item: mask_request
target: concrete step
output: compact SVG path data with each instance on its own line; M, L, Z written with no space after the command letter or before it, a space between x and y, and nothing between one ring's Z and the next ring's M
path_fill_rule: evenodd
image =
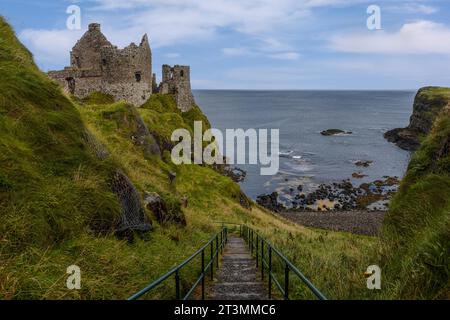
M230 236L223 255L216 279L209 289L207 295L208 299L215 300L258 300L267 299L267 283L262 282L260 272L256 268L256 262L250 254L250 250L245 242L242 238Z

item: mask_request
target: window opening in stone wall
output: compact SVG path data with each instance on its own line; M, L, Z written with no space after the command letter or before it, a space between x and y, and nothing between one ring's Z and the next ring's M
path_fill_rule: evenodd
M75 79L73 77L69 77L67 78L66 78L68 89L68 91L72 94L76 93L75 92Z
M180 77L184 77L184 70L181 70L180 73Z
M140 82L141 80L141 73L140 72L136 72L135 75L136 82Z

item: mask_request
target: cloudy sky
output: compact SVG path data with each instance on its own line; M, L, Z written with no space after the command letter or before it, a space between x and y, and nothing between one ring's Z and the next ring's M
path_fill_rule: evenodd
M414 89L426 85L450 85L450 0L444 0L259 0L11 0L0 0L0 12L14 27L19 37L33 53L38 64L44 70L60 69L69 63L69 51L91 22L102 23L102 30L109 40L120 47L139 41L144 33L148 34L153 52L153 64L159 76L161 64L190 64L193 88L202 89ZM81 30L69 30L66 26L69 5L78 5L81 10ZM381 30L367 29L368 9L369 5L378 5L381 10Z

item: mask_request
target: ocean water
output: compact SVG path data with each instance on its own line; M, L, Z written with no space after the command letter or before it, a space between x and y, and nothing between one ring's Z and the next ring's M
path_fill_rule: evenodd
M305 191L313 190L318 184L336 182L349 178L355 185L380 179L386 176L403 176L410 158L410 153L401 149L383 139L383 133L390 129L407 125L411 114L415 92L411 91L268 91L196 90L194 94L197 103L208 117L213 127L221 130L241 128L245 130L251 128L275 128L280 130L280 170L275 176L261 176L259 165L238 165L247 172L247 178L240 184L247 195L255 199L258 195L277 191L282 194L301 184ZM320 131L335 128L354 132L350 135L322 137ZM358 167L353 163L358 160L369 160L374 162L367 168ZM351 178L356 171L367 175L364 179Z

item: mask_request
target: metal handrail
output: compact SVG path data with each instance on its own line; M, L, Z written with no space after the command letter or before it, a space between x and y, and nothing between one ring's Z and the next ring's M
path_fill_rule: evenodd
M261 266L261 276L263 281L265 268L268 272L268 288L269 300L272 296L272 280L275 284L275 286L283 296L285 300L289 300L289 284L290 280L289 273L291 272L299 278L312 292L319 300L327 300L326 296L317 289L307 277L276 248L262 236L251 228L245 225L243 225L241 229L241 235L247 242L252 255L255 247L256 267ZM272 270L272 253L275 253L283 262L285 271L284 288L283 288ZM265 260L264 251L264 243L268 251L268 261ZM259 258L261 262L259 264ZM256 237L256 244L255 240Z
M201 283L202 287L201 293L203 301L205 297L205 276L207 271L210 270L211 281L214 276L214 262L216 262L216 267L219 268L219 254L223 252L224 247L227 242L228 231L226 227L222 227L221 231L216 234L203 246L188 258L165 274L142 289L128 298L127 300L135 300L157 287L166 280L173 275L175 275L176 289L176 298L178 301L181 297L181 292L180 283L181 279L180 274L180 270L195 258L201 254L201 274L194 284L183 298L183 300L187 300L192 294L198 285ZM205 250L210 246L210 259L205 266ZM214 243L215 241L216 247L214 251ZM220 245L219 242L219 236L220 238Z

